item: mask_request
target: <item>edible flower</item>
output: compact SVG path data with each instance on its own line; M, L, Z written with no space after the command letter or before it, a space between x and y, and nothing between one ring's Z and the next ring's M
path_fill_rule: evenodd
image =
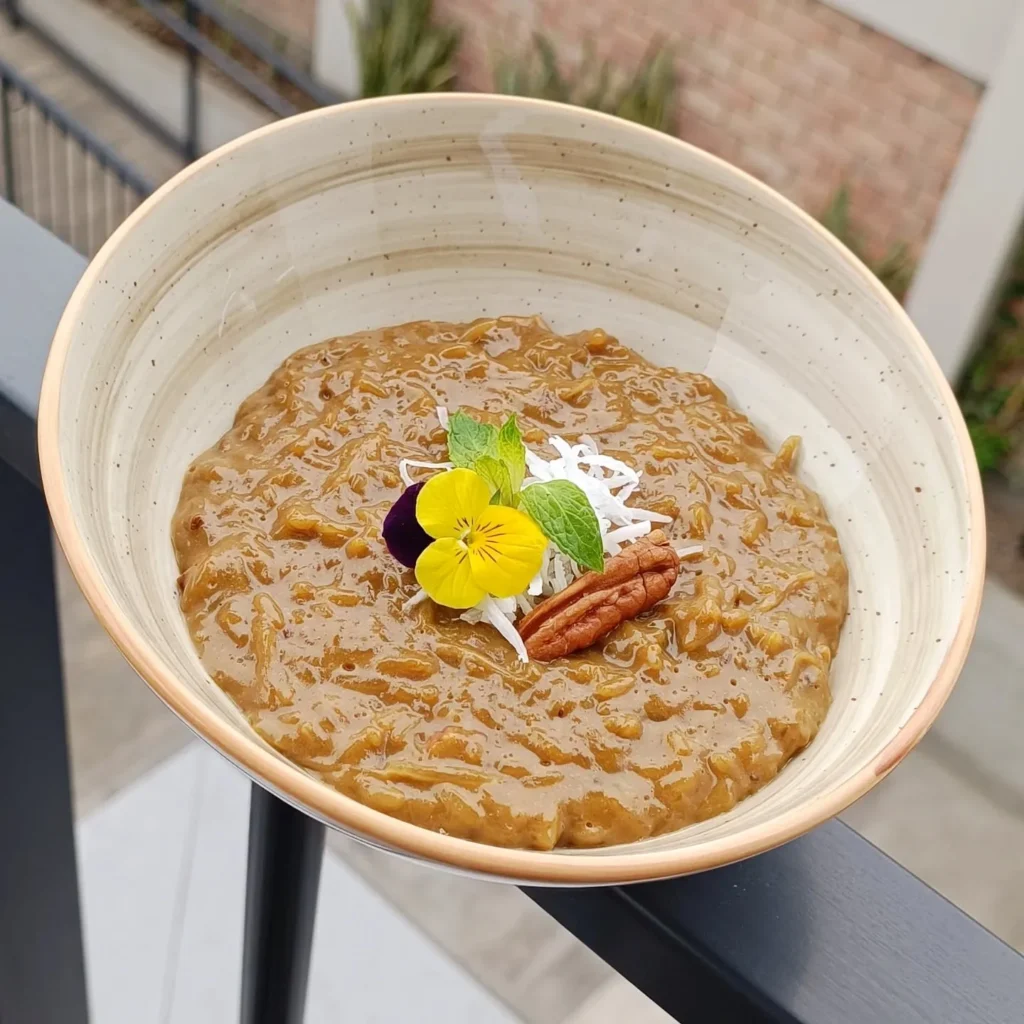
M403 565L410 568L414 567L419 556L431 542L432 538L425 532L416 519L416 502L425 482L411 483L395 502L387 514L383 523L382 536L391 555Z
M493 489L483 477L470 469L456 468L432 477L423 486L416 499L416 519L425 532L435 540L418 556L415 566L416 581L436 603L456 609L472 608L488 596L507 599L523 592L540 569L547 539L532 519L518 509L491 503Z

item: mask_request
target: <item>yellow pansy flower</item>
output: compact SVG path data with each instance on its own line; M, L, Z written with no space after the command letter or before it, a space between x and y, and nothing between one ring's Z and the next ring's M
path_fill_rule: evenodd
M490 504L492 490L481 476L468 469L456 468L428 479L416 499L416 519L433 541L418 557L414 568L417 582L435 602L448 607L462 609L474 606L486 596L511 597L523 592L539 570L547 540L534 521L523 512L509 507Z

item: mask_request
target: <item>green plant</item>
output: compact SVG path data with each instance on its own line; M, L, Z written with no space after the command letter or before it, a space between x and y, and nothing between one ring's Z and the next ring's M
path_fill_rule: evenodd
M632 73L626 75L615 69L609 60L598 60L590 42L585 43L579 63L569 71L562 69L553 44L545 35L535 32L530 43L520 53L505 53L498 56L493 67L494 91L502 93L537 97L589 108L612 114L667 132L674 131L676 119L676 97L678 85L674 48L659 42L653 43Z
M360 66L362 96L374 96L421 92L444 91L452 88L456 74L454 61L461 39L461 31L455 26L436 23L433 19L433 0L372 0L362 17L350 6L348 13L356 37Z
M976 422L968 424L968 430L979 466L983 472L989 470L998 468L1009 451L1011 446L1009 438L997 432L988 424Z
M863 241L852 220L850 209L850 193L848 185L843 182L835 192L831 201L819 218L820 223L832 233L869 267L892 294L901 302L907 292L914 270L914 264L906 242L895 243L880 260L872 261L866 256Z
M960 384L959 397L980 466L983 470L1001 468L1009 454L1024 441L1024 324L1022 320L1024 301L1024 244L1018 252L999 297L991 323Z

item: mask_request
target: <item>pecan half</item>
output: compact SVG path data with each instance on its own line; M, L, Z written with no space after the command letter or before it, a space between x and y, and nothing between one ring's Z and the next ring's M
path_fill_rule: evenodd
M621 623L642 613L666 596L678 577L679 559L662 530L656 530L607 561L603 573L589 572L563 590L538 605L517 624L530 658L540 661L548 661L590 646Z

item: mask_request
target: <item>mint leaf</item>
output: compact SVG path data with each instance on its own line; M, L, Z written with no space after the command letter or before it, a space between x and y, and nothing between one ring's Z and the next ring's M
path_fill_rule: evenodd
M512 492L518 494L525 476L526 460L526 450L517 423L515 414L511 414L498 432L497 439L497 456L508 468Z
M497 457L498 445L498 431L493 425L480 423L459 409L449 416L448 425L448 437L449 459L455 467L473 469L477 460L486 455Z
M496 503L509 506L517 504L517 494L511 483L509 468L503 461L490 455L486 455L477 459L473 467L474 471L486 481L492 490L491 504Z
M603 546L597 516L581 488L567 480L556 480L551 482L533 484L522 491L520 496L521 506L536 522L546 536L565 554L578 564L596 571L604 571Z
M510 415L499 430L491 425L479 422L461 410L456 410L448 419L448 437L449 459L456 467L471 469L486 480L492 489L492 501L512 507L518 505L519 493L526 471L526 452L514 413Z

